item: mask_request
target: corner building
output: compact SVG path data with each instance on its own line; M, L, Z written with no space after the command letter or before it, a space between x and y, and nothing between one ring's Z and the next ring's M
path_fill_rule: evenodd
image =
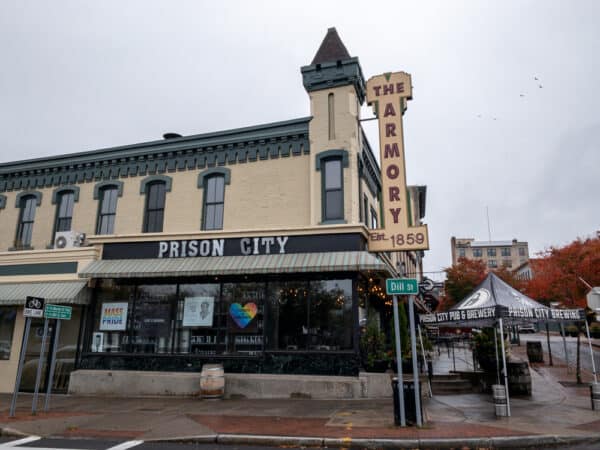
M73 306L73 319L62 322L53 391L64 392L75 379L92 389L112 373L126 374L143 384L145 372L199 372L204 363L222 363L226 373L358 376L361 365L359 349L360 328L369 313L389 318L389 301L383 293L384 280L402 267L409 276L416 276L421 266L422 253L371 254L367 250L367 229L380 226L380 170L360 123L360 108L365 96L365 81L358 59L350 56L334 28L329 30L311 64L300 69L310 101L310 117L192 136L165 135L163 140L0 165L0 223L5 231L0 238L0 392L12 391L24 328L23 307L26 295L45 297L46 302ZM21 389L32 391L41 344L42 319L33 319ZM425 213L425 186L409 187L410 223L419 224ZM53 344L55 325L51 320L50 335Z

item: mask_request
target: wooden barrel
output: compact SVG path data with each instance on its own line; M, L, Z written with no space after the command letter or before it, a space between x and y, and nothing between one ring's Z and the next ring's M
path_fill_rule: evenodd
M202 398L223 398L225 385L224 370L222 364L205 364L202 368L200 380L200 394Z
M592 383L590 387L592 410L599 411L600 411L600 384L596 383Z
M508 416L508 408L506 395L505 386L501 385L493 385L492 388L493 392L493 396L495 407L495 413L497 417L504 417Z

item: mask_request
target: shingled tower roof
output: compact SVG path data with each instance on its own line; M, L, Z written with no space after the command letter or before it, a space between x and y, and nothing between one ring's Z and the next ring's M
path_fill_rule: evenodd
M334 26L328 29L327 33L318 50L311 64L312 65L321 64L327 62L333 62L350 58L350 56L345 46L341 40Z

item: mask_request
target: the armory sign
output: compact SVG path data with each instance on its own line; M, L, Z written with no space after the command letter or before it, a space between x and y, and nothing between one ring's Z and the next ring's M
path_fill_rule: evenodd
M405 166L402 117L407 99L412 99L412 88L410 75L403 72L397 72L372 77L367 83L367 102L374 106L379 124L380 148L380 155L382 178L383 216L384 228L370 231L368 244L369 250L374 252L408 250L424 250L429 248L427 226L412 227L409 223Z

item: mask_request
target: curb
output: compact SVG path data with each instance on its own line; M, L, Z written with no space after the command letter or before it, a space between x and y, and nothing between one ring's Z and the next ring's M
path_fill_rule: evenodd
M0 436L3 437L17 437L21 438L30 436L30 434L22 432L18 430L12 428L6 427L0 427Z

